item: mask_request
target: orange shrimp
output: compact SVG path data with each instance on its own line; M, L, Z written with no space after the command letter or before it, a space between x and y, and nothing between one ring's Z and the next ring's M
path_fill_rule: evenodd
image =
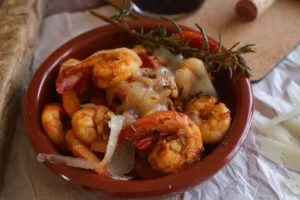
M59 103L50 103L45 106L42 113L42 117L41 118L43 127L48 136L51 140L54 143L58 145L63 145L65 142L65 134L63 124L61 121L64 116L66 116L65 110L64 110L63 106Z
M81 62L77 65L65 71L57 78L56 83L56 91L60 94L73 89L83 78L92 75L94 83L97 88L108 88L121 82L126 80L132 76L139 69L142 64L140 57L132 50L127 48L118 48L116 49L108 50L104 50L97 52Z
M203 150L203 146L201 132L197 126L187 115L173 111L159 111L145 116L139 119L130 125L124 127L120 134L119 139L120 142L125 141L134 141L139 145L139 141L150 136L154 133L160 133L160 139L148 157L148 161L155 170L165 173L172 173L177 171L185 164L190 164L198 161Z
M81 94L87 87L87 82L84 78L83 81L80 82L81 86L79 92L78 90L76 94L76 91L74 90L67 91L61 94L63 106L68 115L68 116L72 117L74 113L80 109L80 100L77 94L78 93ZM62 64L59 71L59 75L60 75L65 71L79 64L80 62L79 60L73 59L69 59L62 63Z
M103 106L97 106L92 104L88 104L83 108L78 111L73 115L72 120L72 126L74 131L76 135L81 141L89 146L90 146L100 138L105 139L104 131L104 127L107 123L110 118L113 114L107 107Z
M230 127L231 121L230 111L224 103L218 102L217 98L210 96L203 96L199 98L193 99L186 105L185 109L185 113L197 124L201 131L203 139L204 144L209 144L216 143L222 140L226 134Z
M72 117L76 111L78 111L80 108L80 101L75 92L73 91L68 91L62 94L62 100L63 106L68 115L68 116Z
M72 129L68 131L66 135L66 139L67 145L69 149L73 154L74 156L88 160L92 161L101 162L101 160L85 145L76 137L75 133ZM110 175L105 168L106 167L102 167L100 168L94 169L93 171L100 175L109 176L111 176Z

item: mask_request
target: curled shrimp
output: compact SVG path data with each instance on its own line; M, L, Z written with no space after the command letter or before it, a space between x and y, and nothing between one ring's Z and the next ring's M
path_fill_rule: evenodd
M65 71L57 78L56 83L56 88L57 92L61 94L66 91L73 89L76 85L83 77L87 77L92 73L93 81L96 87L101 88L108 88L121 82L126 80L132 76L139 69L142 64L140 57L133 50L126 48L119 48L111 50L104 50L97 52L70 69Z
M61 95L62 99L63 106L68 115L68 116L72 117L74 113L80 109L80 100L78 96L74 90L70 90L70 91L65 92ZM62 64L59 70L59 75L63 73L65 71L75 66L80 63L80 61L75 59L69 59L62 63ZM86 88L85 86L84 88Z
M124 127L120 134L119 139L120 142L125 141L133 141L137 142L144 139L148 141L148 137L156 133L161 133L162 135L152 151L149 155L148 160L153 169L165 173L172 173L177 171L185 164L191 164L199 160L203 149L202 138L201 133L198 127L187 115L173 111L159 111L145 116L139 119L130 125Z
M203 142L205 144L210 144L219 142L226 134L230 126L231 120L230 111L224 103L218 102L217 98L210 96L204 96L192 100L185 106L185 112L199 127L202 134Z
M104 133L104 127L107 123L110 118L113 114L107 107L103 106L98 106L91 104L89 104L75 113L72 118L72 126L75 133L78 138L84 143L90 146L95 142L101 137L101 139L106 139Z
M205 67L204 63L200 59L191 57L193 58L191 58L185 59L180 66L178 70L176 70L175 75L176 83L177 85L181 90L179 97L181 100L185 100L191 96L201 93L205 95L213 96L217 96L217 93L211 80L210 76Z
M62 100L63 106L68 115L68 116L72 117L76 111L77 112L80 108L80 100L77 95L74 91L68 91L62 94Z
M93 161L100 162L101 160L84 144L76 137L75 133L72 129L68 131L66 135L66 142L69 149L73 154L74 156L88 160ZM95 172L100 175L103 175L108 176L109 174L103 166L102 168L98 168L93 170Z
M142 62L138 55L133 51L129 49L125 48L117 48L119 49L101 51L83 63L83 65L94 65L93 69L93 73L94 81L95 85L100 88L107 88L126 80L141 67Z
M50 103L45 106L43 110L41 120L42 118L42 124L45 131L52 142L58 145L63 145L65 141L65 134L63 124L61 121L64 116L66 116L65 110L64 110L63 106L59 103Z

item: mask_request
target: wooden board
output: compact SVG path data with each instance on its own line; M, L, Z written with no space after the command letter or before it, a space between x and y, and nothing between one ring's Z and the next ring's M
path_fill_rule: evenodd
M266 74L300 42L300 1L292 0L279 0L257 19L251 22L244 22L238 19L235 13L235 6L238 0L207 0L201 9L189 16L183 19L176 21L180 24L191 27L196 23L200 24L205 30L207 34L216 39L218 38L218 35L221 31L223 38L224 47L230 47L235 43L239 41L241 45L251 43L256 44L256 52L257 53L245 56L251 67L251 79L253 82L261 80ZM120 6L123 0L107 0L113 5ZM141 16L133 11L133 14L139 18L147 19L147 17Z

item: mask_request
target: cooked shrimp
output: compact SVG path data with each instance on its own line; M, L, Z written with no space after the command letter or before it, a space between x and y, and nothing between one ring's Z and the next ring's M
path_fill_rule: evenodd
M202 134L203 142L205 144L210 144L218 142L225 136L230 126L231 120L230 114L230 110L226 106L225 104L218 102L217 98L209 96L203 96L192 100L187 104L185 108L185 112L199 127Z
M203 62L200 60L196 58L189 58L185 60L184 60L182 64L180 65L180 69L186 69L190 70L193 74L193 75L197 77L201 76L201 71L202 71L199 66L203 65Z
M178 86L178 87L182 89L181 95L182 99L184 99L189 96L193 96L197 94L202 93L206 95L214 96L218 96L216 91L209 75L205 67L204 62L197 58L189 58L185 60L184 60L177 71L176 72L176 82Z
M199 77L202 75L204 77L206 73L204 70L205 70L204 62L197 58L195 58L191 57L193 58L189 58L185 60L184 60L180 67L180 69L186 69L190 70L193 74L194 76ZM209 74L208 74L211 81L212 81L215 79Z
M58 145L63 145L65 141L65 133L63 128L63 124L61 121L62 119L66 114L63 107L60 103L50 103L45 106L42 113L42 124L45 131L52 142Z
M72 129L68 131L66 135L66 139L67 145L70 150L73 154L74 156L82 158L87 160L99 162L101 161L93 152L76 137L75 133ZM99 168L92 170L95 172L100 175L105 175L105 176L109 175L109 174L104 167L103 168Z
M186 163L190 164L200 160L200 155L203 150L202 138L200 130L194 122L187 116L185 114L172 111L159 111L139 119L130 125L126 126L121 132L119 138L120 142L125 141L138 141L150 136L155 132L162 133L165 137L161 137L148 158L150 165L156 170L165 173L170 173L175 172L181 168Z
M97 140L99 136L103 138L105 137L104 132L104 126L105 126L112 115L112 113L107 107L103 106L98 106L91 104L90 104L75 113L72 118L72 125L73 129L76 134L77 137L86 144L90 146Z
M137 53L130 49L126 48L116 48L118 49L106 50L102 50L92 55L75 66L67 70L59 76L56 80L56 91L60 94L73 89L83 77L89 77L92 72L92 74L94 83L96 87L101 88L108 88L113 86L129 78L136 73L142 64L141 60Z
M80 109L80 101L75 91L71 90L62 94L62 100L63 106L65 110L70 117L72 117L74 113ZM80 63L80 61L75 59L69 59L62 63L62 64L59 70L59 75L61 74L68 69L75 66Z
M100 51L95 54L91 56L80 64L84 67L93 66L93 79L96 86L100 88L107 88L126 80L134 73L139 69L142 63L141 59L139 57L135 52L130 49L124 48L119 48L117 49Z
M75 112L77 112L80 108L80 101L75 92L73 91L68 91L62 94L62 100L63 106L68 115L71 117L73 116Z

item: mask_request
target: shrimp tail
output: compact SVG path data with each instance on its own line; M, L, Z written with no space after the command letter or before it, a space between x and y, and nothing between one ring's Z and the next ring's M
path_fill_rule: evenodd
M179 118L180 120L184 119L185 115L185 114L173 111L159 111L148 115L129 125L123 128L119 136L119 142L134 141L140 140L145 137L149 136L149 133L157 133L176 132L179 126L178 122Z
M186 163L191 164L200 159L200 156L203 151L202 135L197 125L186 115L182 113L166 110L168 111L159 111L145 116L125 127L121 132L119 136L119 142L126 141L133 141L139 150L145 150L151 147L153 143L156 143L148 158L150 164L154 170L164 173L172 173L178 171ZM158 142L155 141L155 137L158 137Z
M68 115L71 117L75 114L74 113L80 109L80 101L78 97L74 91L69 91L62 94L62 100L63 106Z

